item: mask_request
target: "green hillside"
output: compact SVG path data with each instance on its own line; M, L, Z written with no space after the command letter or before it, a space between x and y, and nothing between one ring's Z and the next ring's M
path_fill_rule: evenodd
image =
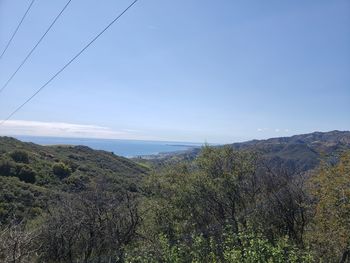
M260 154L264 157L265 161L272 165L283 167L291 171L300 172L304 172L316 168L319 164L321 159L327 158L331 160L337 157L341 152L350 148L350 131L332 131L330 132L316 132L308 134L297 135L289 137L285 137L273 138L265 140L255 140L239 143L230 144L217 147L231 147L235 150L240 151L254 151ZM196 148L183 153L172 153L165 155L160 155L143 161L151 163L156 166L161 166L165 164L174 163L190 160L191 161L198 157L202 149Z
M309 134L212 147L207 146L184 153L172 154L162 158L130 160L104 151L96 151L84 146L42 146L5 137L0 138L0 262L35 263L49 262L56 263L96 263L123 262L144 263L167 262L251 263L350 262L349 212L350 208L350 132L330 132Z
M147 169L126 158L121 157L105 151L97 151L85 146L42 146L31 143L25 143L15 139L7 137L0 137L0 159L2 163L6 161L13 165L26 165L31 168L36 175L36 184L41 185L45 185L50 183L57 184L62 184L62 178L54 174L53 169L53 164L63 163L70 169L69 176L70 179L80 177L92 177L97 174L103 174L112 176L122 182L136 182L141 179L143 175L147 173ZM17 160L11 156L17 152L24 152L28 157L27 161ZM1 175L6 176L6 174Z
M14 215L24 217L28 216L32 217L38 215L42 209L46 205L48 199L57 192L78 192L83 190L99 176L104 176L113 181L113 185L119 188L137 192L140 182L149 171L148 169L126 158L120 157L108 152L93 150L85 146L42 146L31 143L25 143L13 138L5 137L0 137L0 222L4 222Z

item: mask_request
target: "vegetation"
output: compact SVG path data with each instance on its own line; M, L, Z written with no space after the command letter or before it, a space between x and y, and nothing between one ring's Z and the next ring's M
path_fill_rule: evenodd
M10 153L10 157L16 162L23 163L29 163L29 157L27 152L19 150L16 150Z
M330 261L333 258L341 258L340 262L349 261L350 253L350 174L350 151L342 156L338 164L333 167L323 163L318 174L314 179L315 187L314 192L316 200L314 222L314 232L315 236L313 236L314 245L318 247L317 251L320 257Z
M53 172L53 174L57 176L61 180L70 176L71 174L71 169L65 164L61 162L59 163L55 163L52 168Z
M57 146L45 147L24 143L8 138L1 138L0 171L0 262L209 262L350 262L350 157L349 150L335 151L330 155L324 155L323 161L313 170L295 169L283 160L271 158L259 149L249 147L238 149L232 146L220 147L204 147L196 157L184 159L178 158L165 162L142 161L142 165L103 151L94 151L86 147ZM287 147L293 151L287 156L295 156L295 150L304 148Z

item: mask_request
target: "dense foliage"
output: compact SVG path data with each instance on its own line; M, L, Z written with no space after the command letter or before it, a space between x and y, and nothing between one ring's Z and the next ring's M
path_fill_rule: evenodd
M0 262L203 262L350 262L350 213L350 153L333 154L331 158L325 158L315 170L299 171L282 164L271 163L261 152L250 149L236 149L232 146L216 148L205 146L196 158L162 164L158 162L152 167L152 162L146 162L151 169L107 152L94 151L86 147L72 147L66 146L42 147L5 138L0 151Z

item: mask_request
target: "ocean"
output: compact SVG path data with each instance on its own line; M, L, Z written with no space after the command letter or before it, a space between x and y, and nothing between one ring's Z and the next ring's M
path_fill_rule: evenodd
M184 151L194 147L200 147L204 144L197 143L179 142L151 141L133 140L105 139L98 139L76 138L43 137L29 136L14 136L18 139L25 142L30 142L41 145L84 145L96 150L103 150L115 153L114 154L130 158L130 157L134 157L152 155L163 153L171 152Z

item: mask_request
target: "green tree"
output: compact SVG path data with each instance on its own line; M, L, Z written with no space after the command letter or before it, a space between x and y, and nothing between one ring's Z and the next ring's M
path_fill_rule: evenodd
M350 152L343 154L338 164L331 166L323 163L318 173L313 181L315 184L315 191L314 191L317 202L315 210L315 215L314 219L315 227L311 235L311 241L317 245L319 256L328 262L350 262L350 175Z

